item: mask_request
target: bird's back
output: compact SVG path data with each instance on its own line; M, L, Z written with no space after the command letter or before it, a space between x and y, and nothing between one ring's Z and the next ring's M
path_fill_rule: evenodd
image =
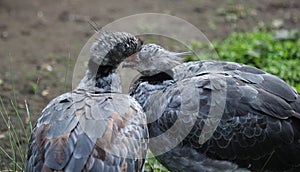
M142 171L144 159L146 155L147 145L146 139L148 136L145 118L145 115L138 104L129 96L117 93L105 93L100 94L83 91L76 91L71 93L67 93L60 96L51 101L43 111L34 128L31 136L28 154L27 171L39 171L43 170L58 171Z

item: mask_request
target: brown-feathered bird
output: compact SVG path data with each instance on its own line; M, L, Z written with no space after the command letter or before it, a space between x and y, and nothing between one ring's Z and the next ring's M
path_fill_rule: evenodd
M147 116L150 139L149 147L163 165L172 171L232 171L238 168L245 168L255 171L300 171L300 95L291 87L281 79L256 68L238 63L217 61L207 61L191 62L180 64L180 56L187 54L168 51L155 44L144 45L137 55L126 60L124 66L133 67L145 75L137 81L131 90L131 94L142 106ZM173 148L169 146L176 143ZM161 139L152 139L157 137Z
M110 171L114 172L121 171L142 171L146 154L148 132L146 124L146 117L138 103L132 97L120 93L120 82L119 77L116 71L117 66L127 57L135 53L140 49L141 43L138 39L129 34L120 32L111 33L107 32L102 32L91 48L91 55L87 71L85 76L75 90L64 94L52 100L42 112L32 132L29 147L26 171Z

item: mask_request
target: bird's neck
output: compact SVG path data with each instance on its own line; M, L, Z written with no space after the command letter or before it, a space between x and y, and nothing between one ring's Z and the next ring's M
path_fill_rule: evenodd
M165 72L161 72L157 74L149 76L143 76L138 79L141 81L146 81L152 84L160 83L167 80L173 80L173 72L171 71L163 71Z
M120 78L117 72L116 73L116 68L111 66L102 66L100 65L97 70L97 72L93 72L95 71L89 69L86 73L85 77L82 79L77 89L82 89L91 91L104 92L108 93L111 92L116 92L120 93L122 91L121 86Z

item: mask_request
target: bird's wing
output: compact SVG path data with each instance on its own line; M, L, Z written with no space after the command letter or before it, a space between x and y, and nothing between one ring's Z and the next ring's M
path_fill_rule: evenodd
M109 118L106 129L102 137L97 138L93 156L88 159L89 168L98 171L142 171L144 164L144 160L146 156L147 146L148 131L146 123L146 116L143 111L139 104L131 97L126 95L118 94L107 94L106 97L110 97L112 99L108 99L106 105L102 109L113 109ZM97 150L104 151L104 154L99 157L97 151ZM104 162L104 166L101 165L103 161Z
M257 73L255 78L252 72L245 72L256 69L251 67L243 66L233 74L226 72L219 75L213 74L208 74L195 78L196 83L198 83L200 102L199 115L200 119L197 120L195 125L190 134L185 141L190 143L202 152L206 152L208 156L213 158L231 160L239 163L242 167L247 167L251 165L253 169L260 169L264 167L270 169L285 169L292 168L300 164L299 158L297 156L300 151L300 144L298 144L299 134L299 113L292 105L300 99L296 92L288 85L278 78L266 73ZM287 91L285 95L275 87L278 86ZM266 82L274 82L273 86ZM210 75L207 80L202 78ZM223 110L217 111L221 106ZM272 81L266 80L273 77ZM267 159L271 157L270 163ZM266 166L267 162L271 165Z
M141 109L133 99L128 96L120 94L107 94L103 95L97 94L73 93L67 93L51 101L43 111L35 126L31 136L28 154L27 171L55 170L74 171L88 170L93 171L121 171L119 170L129 171L133 169L137 171L142 169L147 147L146 139L148 135L145 120L145 116Z

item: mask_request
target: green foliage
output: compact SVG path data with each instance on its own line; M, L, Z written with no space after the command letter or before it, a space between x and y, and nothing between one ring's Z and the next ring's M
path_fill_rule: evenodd
M168 172L168 170L156 160L150 151L148 150L147 154L147 158L145 163L145 167L144 171L147 172Z
M291 32L283 31L275 33L264 32L256 31L245 33L234 33L229 36L223 41L218 41L212 42L220 58L214 60L231 61L251 65L275 75L278 76L296 88L299 93L300 89L300 39L299 32ZM201 58L193 58L188 60L198 60L209 59L209 56L204 54ZM206 46L204 45L197 43L193 44L193 48L200 46Z

